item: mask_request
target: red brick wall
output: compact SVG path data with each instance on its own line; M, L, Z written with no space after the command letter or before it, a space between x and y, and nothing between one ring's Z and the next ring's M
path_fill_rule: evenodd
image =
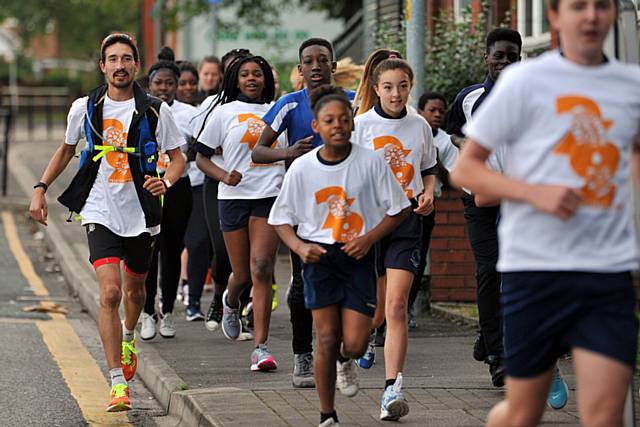
M431 260L431 296L433 301L462 301L467 302L476 300L475 267L474 259L468 241L460 192L446 189L436 203L436 224L433 232L430 246Z

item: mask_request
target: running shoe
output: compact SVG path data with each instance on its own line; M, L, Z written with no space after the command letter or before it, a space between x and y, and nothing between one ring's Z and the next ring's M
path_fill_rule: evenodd
M186 320L189 321L203 321L205 318L204 314L201 311L199 307L193 307L191 306L186 308Z
M207 313L205 320L205 325L206 329L212 332L217 331L220 327L222 319L223 313L223 307L221 302L216 303L216 299L214 298Z
M236 340L242 331L242 327L240 319L240 308L232 308L227 305L227 291L225 290L222 297L223 306L222 329L223 333L225 337L231 340Z
M128 385L124 384L116 384L111 389L111 399L109 404L106 410L108 412L118 412L131 410L132 408L129 396L129 390Z
M243 330L253 330L254 323L253 321L254 319L253 304L251 300L243 309L241 318Z
M373 333L369 339L369 343L366 351L364 355L356 360L358 366L363 369L370 369L374 365L376 352L375 347L375 336Z
M272 312L276 311L276 310L278 306L278 294L277 296L278 285L275 283L273 283L272 286L272 303L271 308Z
M558 410L563 408L567 404L568 398L568 387L566 383L561 376L559 369L558 369L557 364L554 368L550 391L549 392L547 400L547 405L554 410Z
M504 366L502 360L500 356L492 355L488 355L485 361L489 366L489 370L493 386L499 388L504 386L504 381L505 373Z
M356 365L353 359L349 359L343 363L336 361L337 366L336 375L336 386L342 394L348 397L353 397L359 392L359 383Z
M481 362L485 360L487 356L484 344L483 334L479 332L476 337L473 348L473 358L477 361Z
M385 343L386 329L386 323L383 323L383 325L377 328L375 334L375 339L374 343L376 347L384 347Z
M145 341L150 340L154 338L156 334L156 329L155 320L153 316L143 312L142 317L140 333L140 338Z
M137 367L137 351L135 347L135 340L130 341L126 341L122 340L121 364L124 376L126 381L130 381L135 375Z
M339 427L339 423L336 421L331 417L332 418L329 418L323 422L319 424L319 427Z
M165 313L161 318L160 322L159 331L160 335L164 338L174 338L176 334L176 329L175 324L172 313Z
M292 379L293 387L296 388L311 388L315 387L315 382L313 370L313 356L311 352L294 355L294 367Z
M259 344L257 348L254 349L251 356L251 371L269 371L277 369L277 364L275 360L267 348L266 344Z
M418 324L417 325L417 321L413 312L413 310L410 310L408 313L408 329L412 330L417 328Z
M399 372L394 384L387 387L384 392L381 399L381 406L380 419L388 421L396 421L405 416L409 413L409 406L401 390L402 384L402 376Z

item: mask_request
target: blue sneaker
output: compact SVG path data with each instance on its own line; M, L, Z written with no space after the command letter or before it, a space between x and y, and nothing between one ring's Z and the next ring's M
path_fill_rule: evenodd
M376 353L375 349L374 340L370 338L369 342L368 347L364 355L356 360L356 364L363 369L370 369L375 362L375 353ZM374 338L376 336L371 336Z
M381 401L381 407L380 420L392 421L396 421L405 416L409 413L409 406L404 396L401 391L402 383L402 374L399 372L394 384L387 387L382 396Z
M567 404L568 398L568 387L565 381L561 377L557 364L554 368L550 391L549 392L547 400L547 405L554 410L558 410L563 408Z
M204 314L201 311L199 307L188 306L186 310L186 320L191 322L192 321L203 321L205 318Z

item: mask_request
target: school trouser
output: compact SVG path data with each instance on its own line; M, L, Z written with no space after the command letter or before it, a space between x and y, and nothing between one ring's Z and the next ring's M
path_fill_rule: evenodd
M195 308L199 308L204 285L212 254L212 251L207 230L207 226L205 216L203 194L203 185L192 187L193 197L192 209L187 228L184 241L188 252L187 270L188 280L188 297L189 307Z
M144 312L152 316L155 312L155 299L157 291L158 277L158 264L160 264L160 285L162 292L162 315L173 311L180 275L180 256L184 246L184 236L191 210L192 202L192 194L190 181L188 177L182 177L169 190L164 197L163 213L160 233L157 237L151 266L145 282L146 292L146 298Z
M435 224L435 218L436 214L435 210L430 214L422 217L422 237L421 244L420 263L418 269L418 273L414 278L409 296L408 307L412 308L419 292L422 286L422 280L426 266L426 260L429 249L431 234Z
M292 251L290 251L292 273L291 282L286 300L290 310L290 319L293 331L292 342L293 353L296 354L308 353L313 351L312 342L313 318L310 310L306 308L304 300L304 287L302 277L302 263L300 257Z
M480 327L487 355L501 355L503 350L501 308L500 303L500 276L496 269L498 258L498 247L497 224L499 212L499 207L476 207L473 196L464 194L462 198L469 239L476 263L477 302Z
M232 271L220 225L218 210L218 182L206 177L204 185L204 209L206 222L212 250L212 257L211 261L212 277L216 284L226 287L230 275Z

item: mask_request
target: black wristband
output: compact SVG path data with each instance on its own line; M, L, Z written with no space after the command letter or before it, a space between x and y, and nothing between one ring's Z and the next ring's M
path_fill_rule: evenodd
M46 193L48 189L48 185L45 183L41 181L39 181L33 188L35 189L41 187L43 188L45 193Z

